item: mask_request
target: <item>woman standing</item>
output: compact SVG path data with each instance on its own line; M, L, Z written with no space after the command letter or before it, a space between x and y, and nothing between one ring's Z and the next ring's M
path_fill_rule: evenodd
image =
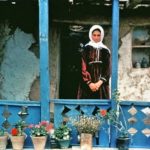
M79 99L109 99L109 81L111 70L111 65L110 50L102 43L104 36L104 31L102 27L98 25L93 25L90 29L89 33L89 37L90 41L85 45L84 49L81 53L81 75L82 77L81 82L79 86L77 97Z

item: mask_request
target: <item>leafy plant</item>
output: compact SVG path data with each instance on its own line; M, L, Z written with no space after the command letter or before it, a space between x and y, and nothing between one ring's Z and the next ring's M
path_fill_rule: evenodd
M0 136L4 136L5 133L3 128L0 128Z
M44 136L48 135L53 128L53 124L48 122L49 121L42 121L40 122L38 123L40 124L30 124L28 127L30 128L31 136Z
M20 120L14 125L15 127L11 129L11 135L14 136L22 136L24 134L24 130L27 126L26 122L22 120Z
M116 110L114 110L110 109L107 114L107 119L109 120L110 124L114 126L117 130L118 132L118 136L121 137L129 137L129 135L126 121L125 116L125 115L120 104L119 98L120 94L118 90L115 90L113 94L113 99L115 100L116 104ZM121 122L120 117L122 117L122 121Z
M53 138L55 138L57 140L64 139L65 140L69 140L71 136L71 129L67 126L66 122L63 122L59 127L54 130L54 133Z
M84 133L88 133L94 135L99 129L99 128L102 124L106 117L105 118L106 112L106 110L101 110L97 112L99 113L94 116L90 115L80 115L72 119L71 117L71 121L74 126L75 126L79 133L79 134Z

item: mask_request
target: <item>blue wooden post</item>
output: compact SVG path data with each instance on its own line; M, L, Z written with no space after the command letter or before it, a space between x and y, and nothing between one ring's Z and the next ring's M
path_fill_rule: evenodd
M49 102L50 90L49 73L49 48L48 41L49 43L48 36L48 32L49 32L48 28L49 24L48 19L48 0L39 0L39 26L40 44L40 91L41 109L41 120L49 120L50 118L50 111Z
M111 84L112 102L111 104L113 109L117 108L116 107L116 104L114 100L113 99L113 94L115 89L116 91L117 87L118 81L117 83L118 77L118 49L119 33L119 0L113 0L112 11L112 77ZM114 129L113 129L111 133L111 146L113 147L115 144L115 139L116 133Z
M117 89L117 86L118 82L117 84L118 74L118 47L119 31L119 1L117 0L113 0L112 18L112 82L111 80L112 84L112 88L111 86L112 92L116 89Z

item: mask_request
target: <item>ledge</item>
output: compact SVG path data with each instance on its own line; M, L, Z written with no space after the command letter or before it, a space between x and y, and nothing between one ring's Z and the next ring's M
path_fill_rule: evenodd
M96 147L98 148L92 148L92 150L119 150L116 148L102 148ZM150 150L150 148L129 148L129 150ZM74 146L74 147L66 149L63 150L81 150L80 149L80 147ZM23 149L26 150L35 150L33 149ZM61 150L63 149L51 149L54 150ZM6 149L9 150L13 150L11 149ZM47 150L51 150L49 149L44 149Z

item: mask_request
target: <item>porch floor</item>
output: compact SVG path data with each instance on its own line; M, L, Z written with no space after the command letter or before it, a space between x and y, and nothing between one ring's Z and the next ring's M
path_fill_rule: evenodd
M94 148L92 150L117 150L117 148ZM150 148L129 148L129 150L150 150ZM75 146L71 148L65 149L64 150L80 150L80 147ZM24 149L24 150L34 150L34 149ZM60 150L60 149L52 149L52 150ZM50 148L49 149L45 149L45 150L50 150ZM7 150L12 150L12 149L7 149ZM62 150L62 149L61 150Z

